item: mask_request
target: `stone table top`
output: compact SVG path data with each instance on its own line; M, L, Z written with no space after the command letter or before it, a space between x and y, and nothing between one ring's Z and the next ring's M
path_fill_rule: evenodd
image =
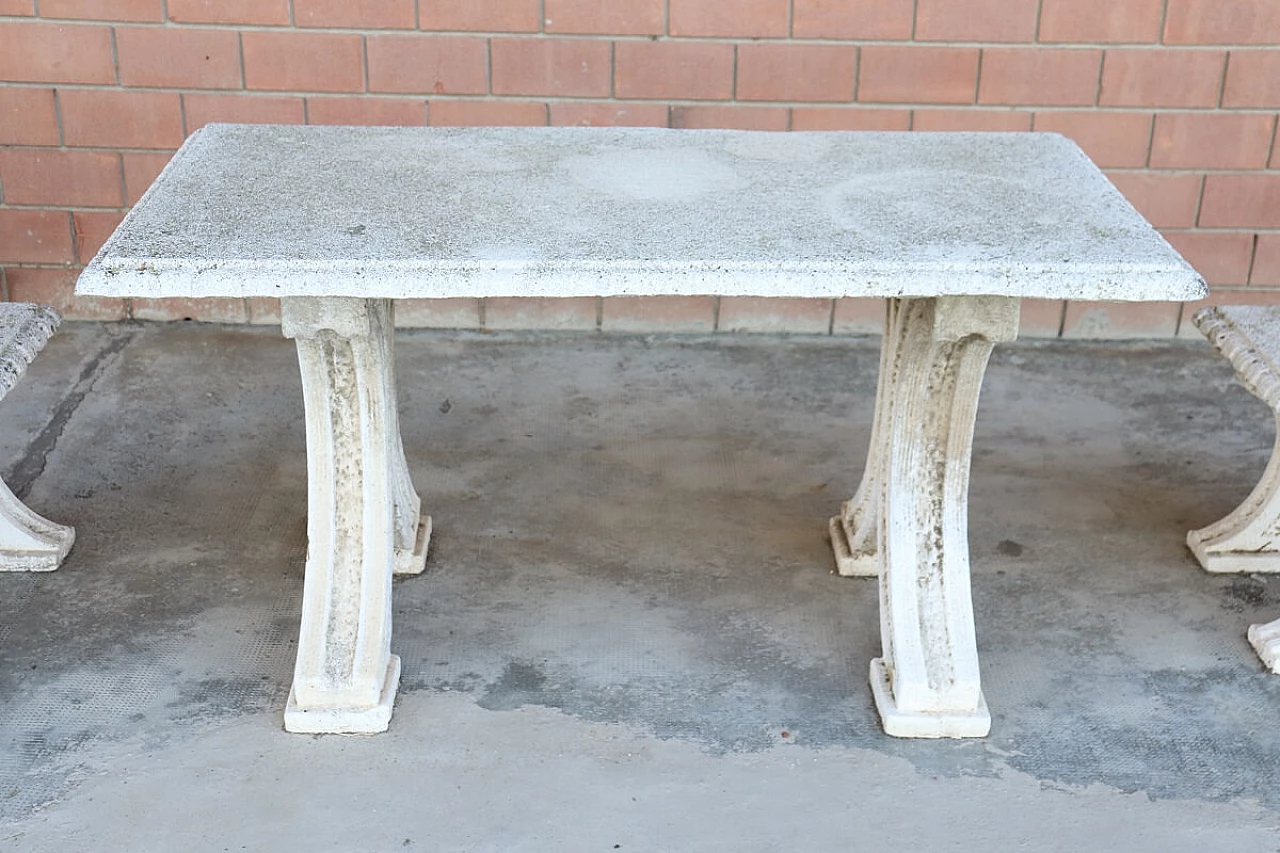
M985 133L771 132L589 128L354 128L214 124L193 134L82 274L77 293L138 297L355 296L366 298L698 294L811 297L989 295L1100 300L1190 300L1205 295L1204 281L1133 208L1074 143L1054 133Z

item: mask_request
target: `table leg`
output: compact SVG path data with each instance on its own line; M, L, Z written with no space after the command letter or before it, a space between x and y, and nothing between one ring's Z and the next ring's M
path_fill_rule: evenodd
M410 528L418 510L400 443L394 384L393 309L389 300L295 297L282 299L283 334L296 340L303 384L308 456L308 546L301 626L294 680L285 714L285 729L296 732L377 732L388 728L401 662L390 653L392 573L400 562L395 546L414 542L418 531Z
M870 682L886 733L902 737L981 737L990 731L990 717L981 690L970 586L967 519L967 500L973 430L982 378L993 344L1016 338L1020 300L1006 297L942 297L898 300L889 310L882 363L892 367L879 390L873 486L878 485L876 536L879 570L882 657L871 662Z
M838 575L874 577L879 574L878 524L884 461L887 457L884 441L890 431L885 421L892 409L892 396L898 382L898 348L891 344L902 300L886 299L885 334L881 348L873 422L870 444L862 478L854 497L842 504L840 515L830 518L829 529Z

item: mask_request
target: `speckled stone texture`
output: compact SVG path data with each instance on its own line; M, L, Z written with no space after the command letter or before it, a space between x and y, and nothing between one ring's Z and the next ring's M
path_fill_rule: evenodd
M585 128L362 128L211 125L193 135L81 276L77 293L136 297L353 296L368 298L705 294L792 297L990 295L1096 300L1188 300L1204 296L1203 281L1130 205L1073 142L1053 133L787 133Z
M50 571L58 568L74 543L75 533L72 528L54 523L33 512L0 480L0 572L25 571ZM51 307L27 303L0 303L0 398L9 392L47 342L61 322L61 315Z
M0 303L0 397L9 392L53 334L61 322L61 316L57 310L51 307L28 303Z

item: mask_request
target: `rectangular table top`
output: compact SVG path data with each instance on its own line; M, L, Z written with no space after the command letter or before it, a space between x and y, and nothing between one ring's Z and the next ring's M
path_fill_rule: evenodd
M1205 295L1204 282L1123 197L1074 143L1054 133L817 133L589 128L361 128L214 124L192 135L82 274L77 293L139 297L354 296L367 298L696 294L814 297L988 295L1105 300L1187 300Z

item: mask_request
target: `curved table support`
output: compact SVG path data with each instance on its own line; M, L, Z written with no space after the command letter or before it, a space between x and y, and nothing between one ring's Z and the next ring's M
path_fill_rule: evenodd
M888 309L872 447L863 484L832 527L846 537L832 536L839 561L842 543L852 559L852 574L864 574L872 563L879 578L882 656L871 662L870 682L886 734L904 737L981 737L990 731L990 717L981 690L969 577L967 506L972 437L982 378L994 343L1016 338L1020 300L1000 297L941 297L893 300Z
M418 499L412 488L401 445L395 399L392 306L389 300L297 297L282 300L283 332L296 340L303 383L308 455L308 546L300 637L293 685L285 713L285 729L298 733L375 732L388 728L400 670L399 657L390 654L392 573L403 566L420 572L422 563L413 545L421 540L420 554L424 560L428 521L418 524Z

